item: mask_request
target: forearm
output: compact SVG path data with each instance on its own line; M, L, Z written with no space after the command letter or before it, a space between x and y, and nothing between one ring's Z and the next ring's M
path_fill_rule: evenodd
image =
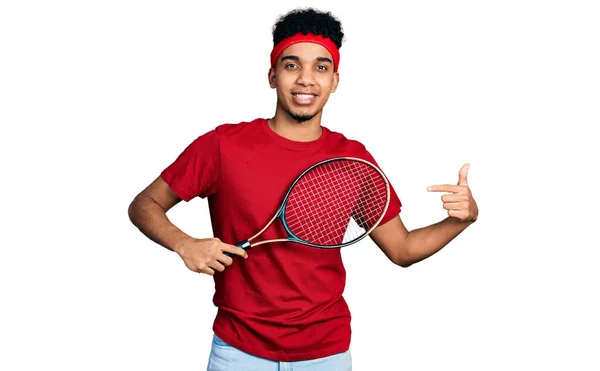
M410 231L407 236L406 243L406 250L404 258L405 261L403 265L407 266L428 258L439 251L469 226L472 222L462 221L453 217L449 217L439 222L422 228Z
M142 198L136 198L131 204L128 211L130 220L143 234L156 243L172 251L177 251L177 247L184 241L192 238L182 231L169 220L164 209L152 199L147 196Z

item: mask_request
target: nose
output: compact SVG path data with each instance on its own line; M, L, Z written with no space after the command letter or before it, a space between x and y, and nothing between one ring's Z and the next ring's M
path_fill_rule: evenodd
M299 74L298 76L297 83L304 86L309 86L314 85L315 81L314 79L313 72L311 69L302 69Z

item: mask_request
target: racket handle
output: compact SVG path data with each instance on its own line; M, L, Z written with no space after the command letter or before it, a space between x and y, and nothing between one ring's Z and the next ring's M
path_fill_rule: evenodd
M248 240L246 240L236 244L235 246L239 247L245 250L249 250L251 247L251 246ZM230 257L232 256L232 254L225 252L224 254Z
M247 240L241 242L236 244L236 246L241 248L245 250L251 249L250 248L251 246L249 241Z

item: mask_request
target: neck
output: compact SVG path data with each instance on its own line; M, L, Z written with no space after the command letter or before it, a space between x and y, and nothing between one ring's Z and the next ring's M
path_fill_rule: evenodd
M301 123L292 118L290 115L278 106L274 117L268 120L269 125L274 132L283 137L290 140L302 142L307 142L316 140L320 137L322 132L321 125L321 121L322 111L309 120Z

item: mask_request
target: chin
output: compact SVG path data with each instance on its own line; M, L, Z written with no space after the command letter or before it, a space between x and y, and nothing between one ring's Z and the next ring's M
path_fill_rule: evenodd
M316 116L319 112L320 111L312 112L305 112L307 111L302 112L298 112L288 111L289 116L299 123L303 123L310 120Z

